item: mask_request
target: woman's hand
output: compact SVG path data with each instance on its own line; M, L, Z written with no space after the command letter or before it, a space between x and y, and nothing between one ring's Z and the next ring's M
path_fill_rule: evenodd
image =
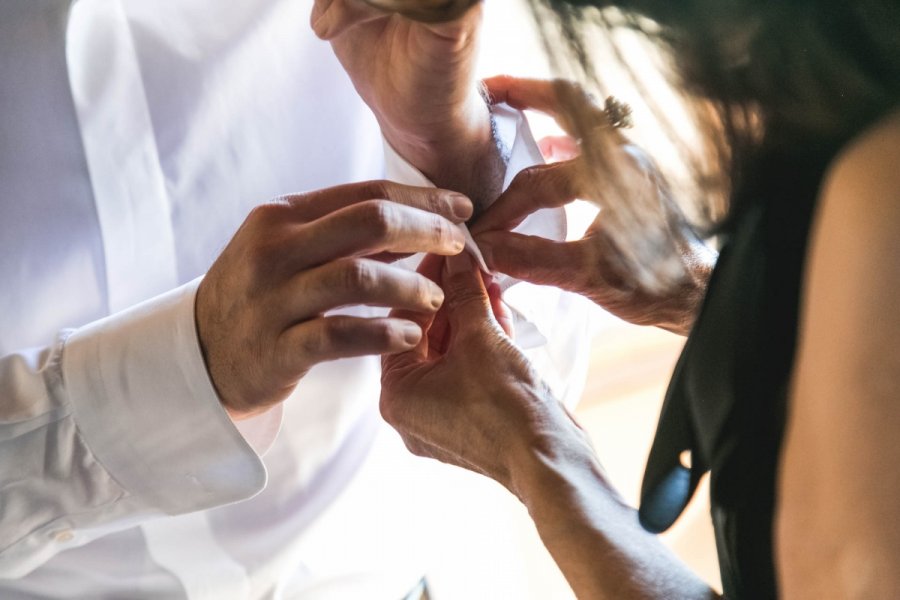
M447 299L436 317L395 310L394 315L416 320L427 333L415 350L383 358L381 410L385 419L399 431L408 448L417 455L430 457L489 476L507 487L527 508L542 539L579 598L678 598L710 600L716 596L671 555L655 537L642 529L634 509L626 505L607 480L586 435L545 388L520 351L508 339L492 315L492 300L471 260L464 254L443 261L429 256L419 271L441 282ZM446 327L439 324L445 315Z
M251 416L286 398L299 380L314 364L338 358L405 351L417 346L423 334L417 323L401 318L365 318L326 314L329 310L350 305L382 306L434 313L444 300L441 289L423 276L387 263L395 254L425 252L448 255L460 252L464 245L462 232L453 224L463 222L472 214L472 203L463 195L432 188L419 188L378 181L346 185L289 197L255 208L206 275L197 292L195 311L199 339L209 373L221 401L234 420Z
M590 447L581 431L569 417L565 410L550 394L525 357L506 335L494 315L498 306L497 298L488 293L480 274L466 253L445 260L428 257L419 271L440 283L446 295L444 306L436 316L394 310L392 316L412 319L427 333L412 351L383 357L381 409L384 419L399 431L409 449L417 455L430 457L489 476L520 495L516 480L533 461L533 457L575 442L590 454Z
M542 149L567 160L523 170L499 199L471 228L489 266L493 269L536 284L554 285L586 296L620 318L636 324L658 326L683 335L689 331L702 298L716 255L698 240L686 241L684 219L679 209L667 194L651 161L617 131L609 127L606 113L575 85L566 82L530 80L499 77L485 81L494 101L502 101L521 109L535 109L552 115L572 137L576 134L575 121L565 112L569 107L581 112L580 120L597 122L595 133L607 147L606 155L617 162L608 169L615 169L627 194L650 196L659 208L659 218L672 232L672 243L676 245L682 273L666 287L650 286L633 270L623 247L613 230L616 224L607 208L601 212L580 241L558 242L510 232L529 214L543 208L560 207L578 198L601 201L595 194L610 195L618 193L619 187L598 185L596 174L584 156L574 156L579 144L571 137L542 141Z

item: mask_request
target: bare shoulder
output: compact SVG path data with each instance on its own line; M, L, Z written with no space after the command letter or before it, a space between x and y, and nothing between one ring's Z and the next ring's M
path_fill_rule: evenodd
M809 292L822 291L826 284L854 286L858 292L874 292L870 286L880 283L886 286L900 286L900 271L896 267L896 258L900 249L900 111L895 111L861 134L844 148L830 166L823 184L810 245L810 264L811 276ZM900 289L892 289L891 293L900 293ZM814 277L817 270L822 276Z
M812 233L803 289L798 345L790 398L790 411L779 473L779 511L777 519L778 568L782 596L790 598L900 598L900 522L895 518L900 497L900 445L895 442L900 426L900 311L896 310L900 286L900 112L884 119L847 146L832 164L824 184Z
M823 211L852 211L859 216L884 217L883 211L896 215L900 214L900 110L896 110L862 133L842 150L828 169L822 192ZM880 223L884 226L894 226L900 229L900 221L893 223ZM881 219L874 219L874 225Z

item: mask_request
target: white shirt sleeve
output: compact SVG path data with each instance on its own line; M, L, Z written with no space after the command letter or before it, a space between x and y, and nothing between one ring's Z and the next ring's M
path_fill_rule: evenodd
M243 500L263 489L267 475L260 458L222 409L206 372L196 333L193 305L199 279L135 307L73 331L62 332L55 346L18 352L0 359L0 577L21 577L65 548L82 545L103 535L156 516L182 514Z

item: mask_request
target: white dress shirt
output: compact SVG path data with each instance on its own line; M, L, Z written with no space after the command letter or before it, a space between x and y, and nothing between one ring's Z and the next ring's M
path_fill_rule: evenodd
M310 0L78 0L70 12L68 0L0 0L0 435L0 579L1 598L399 598L425 572L416 550L429 510L414 519L409 504L428 509L435 498L408 494L424 462L408 456L377 415L379 359L372 357L335 361L312 368L284 406L236 427L221 408L205 370L196 337L192 303L199 279L254 205L282 194L385 176L382 136L325 42L315 39L308 27ZM509 290L509 302L533 322L532 356L561 397L576 397L580 390L584 334L571 296L523 285ZM539 159L513 115L504 136L523 166ZM416 172L394 156L387 171L413 184ZM353 315L381 314L376 309L354 308Z

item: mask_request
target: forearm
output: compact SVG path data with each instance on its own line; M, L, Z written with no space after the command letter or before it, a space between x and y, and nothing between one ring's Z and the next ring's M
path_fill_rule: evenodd
M515 490L528 508L543 541L579 599L634 598L638 599L674 598L707 600L719 597L682 563L653 535L645 531L639 524L636 511L625 503L608 482L599 464L587 445L566 443L564 451L532 453L529 467L519 472L515 479Z

